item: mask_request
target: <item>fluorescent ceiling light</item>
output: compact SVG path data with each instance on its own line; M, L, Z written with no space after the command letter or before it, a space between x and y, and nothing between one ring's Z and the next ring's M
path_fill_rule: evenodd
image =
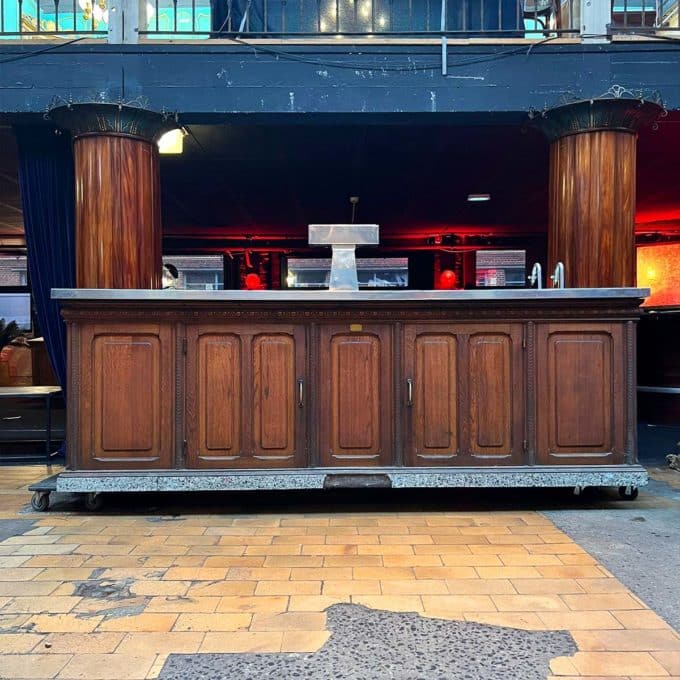
M467 202L482 202L491 201L491 196L487 192L483 194L469 194L467 198Z

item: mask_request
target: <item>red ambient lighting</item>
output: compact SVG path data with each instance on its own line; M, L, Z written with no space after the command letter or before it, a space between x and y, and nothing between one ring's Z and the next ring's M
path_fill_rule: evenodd
M661 245L638 247L637 252L637 283L639 287L651 288L651 296L645 301L644 305L654 307L680 305L680 244Z

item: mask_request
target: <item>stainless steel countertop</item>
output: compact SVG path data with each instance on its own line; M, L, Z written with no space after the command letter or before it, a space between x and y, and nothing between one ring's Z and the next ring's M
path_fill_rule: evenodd
M651 292L646 288L566 288L562 289L526 289L460 290L449 291L439 290L372 290L332 292L325 290L302 291L298 290L258 291L234 290L208 291L182 290L116 289L52 289L51 297L58 300L164 302L233 302L242 303L275 302L325 303L332 302L462 302L539 301L552 300L557 301L597 299L646 298Z

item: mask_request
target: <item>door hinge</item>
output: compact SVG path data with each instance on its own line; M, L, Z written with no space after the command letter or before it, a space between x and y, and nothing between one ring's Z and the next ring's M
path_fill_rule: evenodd
M522 449L524 454L526 454L528 450L528 442L525 438L522 443Z
M524 329L522 335L522 349L526 349L527 344L526 335L526 329Z
M187 355L188 350L188 346L187 339L185 336L183 339L182 337L182 351L183 355Z
M186 439L184 439L182 445L182 452L181 456L182 458L182 462L184 466L186 465L188 450L188 443Z

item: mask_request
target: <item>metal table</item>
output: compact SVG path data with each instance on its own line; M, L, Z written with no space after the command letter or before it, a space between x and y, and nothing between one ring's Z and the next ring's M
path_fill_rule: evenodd
M46 414L46 440L45 445L46 463L49 465L51 461L51 445L52 423L52 398L62 393L62 389L58 386L27 386L25 387L0 387L0 399L34 398L42 398L45 400Z

